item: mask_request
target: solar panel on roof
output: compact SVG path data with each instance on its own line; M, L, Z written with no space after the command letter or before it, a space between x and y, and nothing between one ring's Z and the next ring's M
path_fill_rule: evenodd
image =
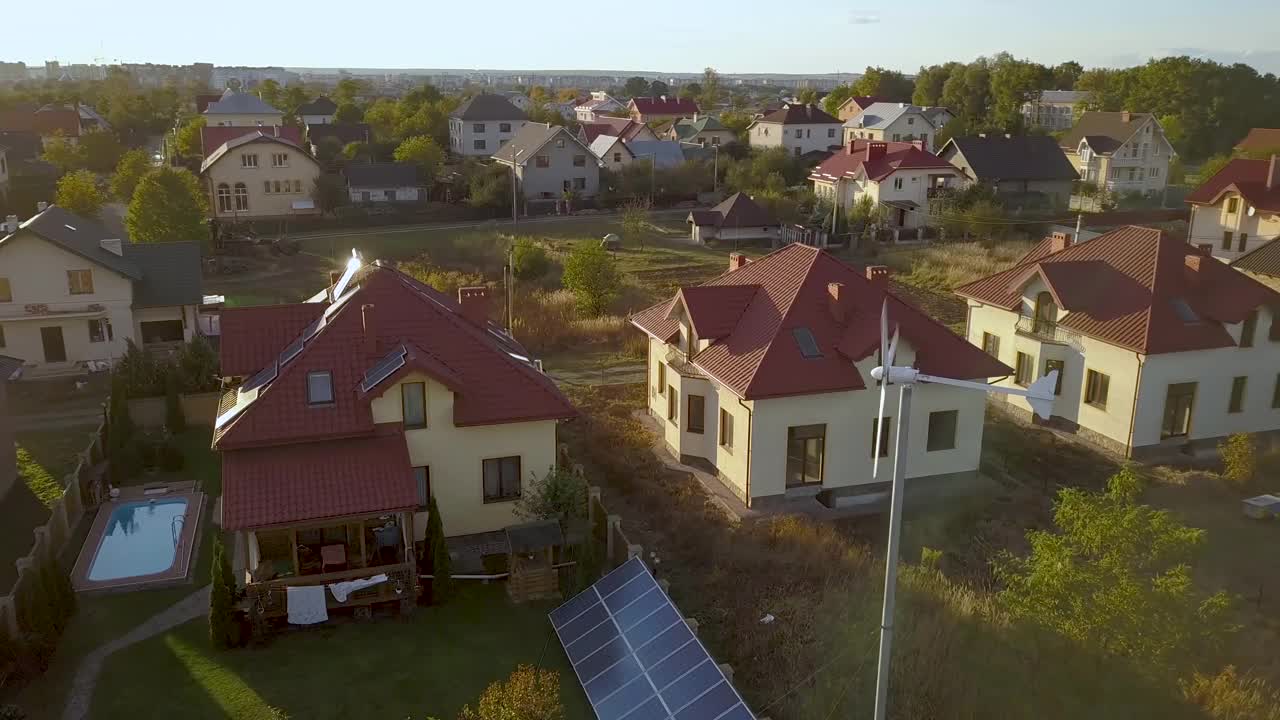
M599 720L754 720L754 716L640 559L634 557L549 614L553 627Z
M260 388L273 381L276 377L278 373L278 363L273 361L272 365L268 366L251 377L243 384L240 390L243 393Z
M284 365L296 357L303 350L305 343L304 339L301 337L296 339L282 351L279 360L279 365Z
M362 382L362 391L367 392L405 365L407 351L403 344L394 349L365 373Z
M808 327L797 327L792 330L793 336L799 347L803 357L808 358L820 358L823 356L817 345L816 340Z

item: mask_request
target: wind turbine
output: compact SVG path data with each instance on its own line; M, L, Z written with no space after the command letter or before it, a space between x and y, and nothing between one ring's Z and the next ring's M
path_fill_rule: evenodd
M884 429L883 419L888 385L892 383L900 385L900 392L891 494L889 534L875 701L875 720L886 720L899 542L900 537L906 460L909 449L908 437L912 389L917 383L946 385L984 393L993 392L1026 397L1034 412L1046 420L1051 416L1058 373L1055 369L1025 389L998 386L925 374L912 367L893 365L899 338L899 328L895 328L891 342L888 337L888 300L886 296L881 312L881 365L871 370L872 377L880 382L879 412L876 422L876 435L873 450L873 478L877 477L879 453Z

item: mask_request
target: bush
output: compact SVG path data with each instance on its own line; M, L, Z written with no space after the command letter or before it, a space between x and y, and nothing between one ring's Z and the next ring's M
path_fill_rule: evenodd
M110 478L113 485L119 486L124 484L135 477L143 470L145 463L143 452L145 445L143 441L128 440L114 449L110 455Z
M470 705L465 706L459 715L459 720L562 720L565 710L560 702L559 677L557 673L522 664L506 680L492 683L480 697L474 710Z
M211 583L210 606L208 618L211 645L217 649L223 650L234 646L238 633L234 617L233 600L234 587L228 585L227 579L231 574L230 563L226 553L221 534L217 533L214 538L211 574Z
M1248 433L1235 433L1219 444L1219 449L1223 463L1222 477L1237 487L1244 487L1251 483L1255 477L1257 469L1257 453L1253 436Z
M182 433L186 428L186 421L181 404L177 385L178 381L176 373L169 373L166 377L166 393L165 397L166 425L169 432L175 434Z
M1209 676L1196 672L1190 680L1183 683L1183 694L1188 701L1204 710L1208 718L1215 720L1280 720L1280 695L1262 679L1248 675L1238 675L1235 666L1228 666L1215 676Z
M182 452L173 440L168 440L159 446L158 455L159 467L166 472L173 472L180 471L184 466L185 459Z
M590 317L602 315L620 291L621 277L612 258L608 252L596 244L584 242L576 245L564 263L563 285L573 292L580 312Z
M19 706L12 704L6 704L0 707L0 720L25 720L29 716Z
M129 396L141 398L166 396L168 390L169 378L173 375L177 393L197 393L217 390L220 384L218 355L206 339L197 335L191 342L184 344L173 358L158 358L142 350L130 339L126 340L126 351L113 367L113 378L121 379Z
M445 538L441 516L434 496L429 499L428 519L426 531L427 544L426 553L428 560L428 573L433 575L431 586L431 601L437 604L448 598L452 589L451 572L451 562Z
M521 497L515 504L515 513L521 517L530 520L557 519L563 521L575 520L587 517L587 485L584 478L577 476L565 469L552 467L543 477L534 480L522 489Z
M518 280L526 282L539 279L546 275L551 269L552 262L546 250L531 239L522 237L516 240L512 250L512 264L514 276Z

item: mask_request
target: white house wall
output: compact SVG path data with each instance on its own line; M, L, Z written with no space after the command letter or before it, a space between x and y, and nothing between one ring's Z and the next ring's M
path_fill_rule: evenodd
M783 125L779 123L757 122L750 130L748 136L750 145L756 147L786 147L791 154L802 154L814 151L826 151L830 148L841 144L841 125L832 123L814 124L795 124Z
M514 136L528 121L522 120L467 120L456 118L450 118L450 149L457 154L468 156L488 157L492 155ZM483 147L476 148L475 144L477 140L484 141ZM475 129L482 126L480 132Z
M1247 213L1248 205L1244 198L1235 193L1229 193L1224 195L1217 205L1193 205L1188 242L1195 245L1211 244L1213 257L1226 261L1233 260L1280 235L1280 214L1257 212L1252 216ZM1227 213L1228 201L1231 197L1237 199L1236 212ZM1247 234L1244 251L1240 249L1240 233ZM1226 247L1225 233L1231 232L1230 247Z

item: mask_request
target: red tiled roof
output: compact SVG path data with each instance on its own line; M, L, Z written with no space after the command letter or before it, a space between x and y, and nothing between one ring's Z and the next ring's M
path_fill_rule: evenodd
M680 290L683 297L696 297L694 314L707 313L712 325L726 324L747 291L737 295L709 295L713 288L757 285L730 331L693 356L692 363L745 399L750 399L863 389L868 385L852 362L866 358L878 347L880 314L886 293L866 279L865 274L824 251L800 244L793 244L701 285ZM916 354L916 367L931 374L968 379L1004 376L1012 371L892 293L888 293L891 318ZM669 315L677 296L632 316L632 324L663 340L671 338L679 323ZM792 332L803 327L811 332L823 357L804 358ZM832 311L828 285L842 283L843 321ZM710 314L702 301L722 304L721 310Z
M861 110L864 110L873 104L881 102L889 102L886 98L878 96L849 96L840 107L852 103Z
M492 325L483 328L463 318L458 302L390 268L371 265L356 276L357 289L350 291L298 354L278 370L278 376L258 393L257 398L221 429L215 441L221 449L284 444L368 434L375 430L368 396L359 392L363 375L396 346L410 345L431 358L423 360L422 368L443 367L453 374L440 380L460 387L453 401L453 422L460 427L573 417L575 410L550 379L516 356L525 354L518 344L495 331ZM335 403L317 408L307 406L307 373L315 371L330 372ZM222 343L240 343L231 333L246 332L258 337L257 328L228 328L224 318ZM374 334L372 348L365 333L364 306L369 304ZM277 354L291 341L290 337L276 346Z
M878 182L901 169L950 169L960 173L957 168L928 151L921 149L918 144L907 142L881 142L855 138L852 143L826 160L811 173L809 180L831 181L843 177L856 177L861 169L868 178ZM868 157L879 144L884 146L884 154L868 162Z
M256 126L252 127L244 126L237 127L229 126L206 126L201 129L202 153L206 158L223 144L231 140L253 133L261 131L271 134L275 134L296 144L302 144L302 132L300 127L284 125L282 126Z
M296 444L280 447L235 450L223 452L223 529L236 530L410 509L417 505L416 487L403 434L396 429L381 434L333 442Z
M955 289L963 297L1015 311L1022 306L1022 287L1033 277L1041 278L1066 314L1058 325L1141 353L1154 354L1234 346L1234 340L1223 325L1242 322L1250 311L1264 304L1280 302L1280 294L1186 244L1155 229L1127 226L1056 252L1047 252L1052 240L1047 238L1018 265ZM1176 306L1182 302L1199 319L1185 322Z
M594 123L581 123L581 136L585 144L590 144L601 135L617 136L626 141L634 139L637 135L648 127L646 123L638 123L628 118L614 118L600 115Z
M53 108L36 110L20 108L0 111L0 131L34 132L46 137L60 133L66 137L78 137L80 133L80 117L78 111L68 108Z
M672 304L669 315L674 316L678 307L682 305L698 338L715 339L728 335L736 326L743 312L760 285L722 285L718 286L702 286L683 288L678 291L676 303Z
M636 97L631 100L633 107L642 114L673 115L689 115L700 112L699 107L693 99L668 96L666 97Z
M1244 139L1237 144L1234 149L1247 152L1254 151L1264 151L1280 149L1280 128L1252 128Z
M1224 192L1233 190L1243 196L1247 203L1262 211L1280 212L1280 168L1277 169L1277 178L1270 188L1266 185L1273 160L1236 158L1231 161L1186 197L1186 202L1194 204L1214 205L1220 200Z
M302 329L321 315L326 307L324 303L297 303L254 307L226 308L221 311L220 361L221 371L224 376L249 376L267 366L289 342L299 335Z

